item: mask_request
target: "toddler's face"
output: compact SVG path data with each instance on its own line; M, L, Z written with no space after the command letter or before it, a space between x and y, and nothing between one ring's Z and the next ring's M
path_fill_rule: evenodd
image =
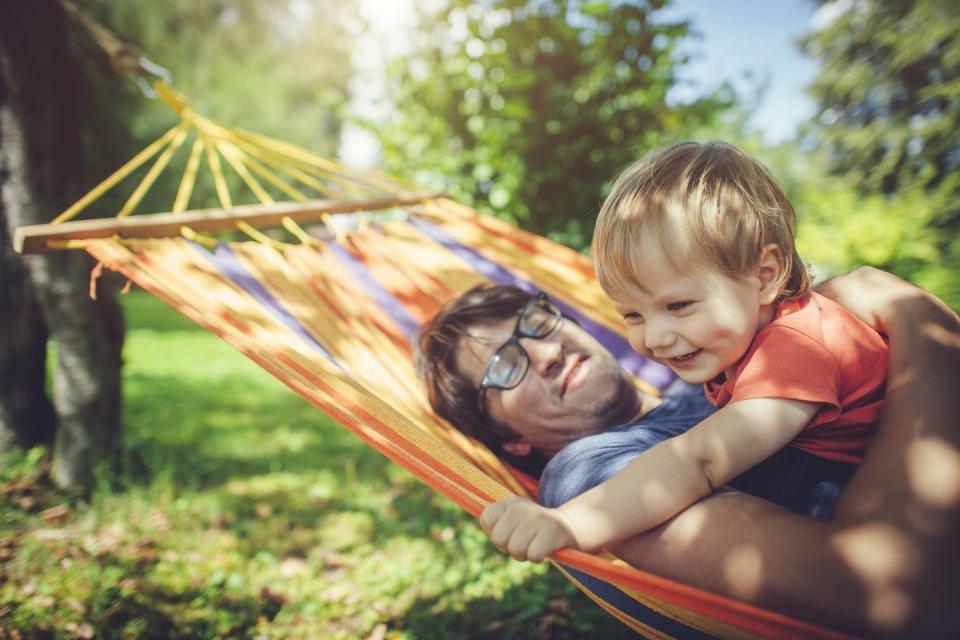
M645 274L642 282L613 298L614 305L626 322L629 341L634 350L669 367L688 383L706 383L722 373L729 373L745 354L758 330L769 321L772 315L772 306L763 303L763 284L758 274L748 274L739 278L731 278L708 266L695 266L682 272L673 266L657 242L649 241L638 252L638 272ZM674 256L679 263L682 257Z

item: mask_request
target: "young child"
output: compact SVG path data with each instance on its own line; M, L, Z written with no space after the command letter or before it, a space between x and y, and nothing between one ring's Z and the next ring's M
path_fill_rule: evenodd
M591 550L655 527L788 445L842 465L861 462L882 406L887 363L887 345L879 335L835 303L809 290L809 276L794 247L795 211L765 166L730 144L681 143L648 156L622 173L599 213L592 246L600 284L626 322L629 342L637 352L667 365L685 381L704 384L707 397L719 410L688 431L650 448L612 478L554 510L514 497L488 506L480 520L496 545L515 557L539 562L556 549L570 547Z

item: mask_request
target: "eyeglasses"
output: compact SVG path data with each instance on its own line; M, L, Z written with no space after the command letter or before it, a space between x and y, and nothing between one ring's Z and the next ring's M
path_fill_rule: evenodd
M521 383L529 369L530 357L520 344L520 338L543 339L552 333L558 325L562 315L559 309L551 303L545 293L540 292L529 301L520 312L512 336L496 350L486 365L479 385L480 395L480 409L484 410L486 390L491 388L505 390L513 389Z

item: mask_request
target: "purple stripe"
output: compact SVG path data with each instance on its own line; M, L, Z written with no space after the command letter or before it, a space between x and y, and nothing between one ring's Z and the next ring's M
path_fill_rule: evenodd
M648 625L672 637L694 640L709 640L715 637L667 616L648 607L633 597L623 592L613 583L591 575L566 565L560 565L583 587L588 590L595 596L631 619Z
M265 286L244 267L235 253L224 243L218 242L215 251L211 252L197 243L190 241L198 251L209 259L219 271L256 300L284 325L298 334L331 362L343 371L343 368L319 342L283 305L276 297L267 290Z
M363 262L357 259L352 253L337 242L333 241L326 243L328 247L350 273L353 278L364 290L367 294L387 315L409 341L414 344L420 324L409 312L397 298L377 281Z
M561 300L553 299L554 303L567 315L573 318L589 333L611 352L624 368L661 391L665 390L676 378L675 374L667 367L641 356L634 351L624 337L585 315L575 308ZM427 236L459 257L478 273L499 284L512 284L532 293L538 290L536 286L500 265L488 259L475 250L460 243L437 226L418 218L411 218L410 223Z

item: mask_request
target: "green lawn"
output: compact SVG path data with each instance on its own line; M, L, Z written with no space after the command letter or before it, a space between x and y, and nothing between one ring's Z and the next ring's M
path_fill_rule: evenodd
M36 472L43 450L8 456L0 468L0 638L364 638L381 635L386 638L533 638L630 637L628 630L581 594L554 569L507 560L494 549L470 516L334 423L231 348L141 291L123 297L128 323L124 373L125 425L121 470L114 475L103 473L91 503L52 490Z

